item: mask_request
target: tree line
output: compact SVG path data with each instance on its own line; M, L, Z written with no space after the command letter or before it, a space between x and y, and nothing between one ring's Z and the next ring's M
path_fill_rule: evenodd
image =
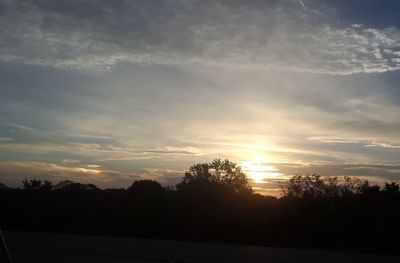
M245 174L238 165L227 160L217 159L209 163L196 164L190 167L175 188L164 188L158 182L151 180L136 180L126 189L100 189L92 184L83 184L67 180L54 184L50 182L33 179L23 180L21 189L12 189L0 183L0 226L9 229L18 230L140 237L148 238L190 240L278 246L313 247L399 254L400 248L398 224L400 220L400 188L397 182L389 182L381 187L361 179L350 177L322 177L318 175L296 175L289 180L281 183L282 195L279 199L254 193Z

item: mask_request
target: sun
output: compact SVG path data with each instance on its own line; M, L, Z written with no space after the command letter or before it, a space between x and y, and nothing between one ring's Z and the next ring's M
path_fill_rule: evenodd
M268 179L275 178L281 176L281 173L279 173L279 170L272 165L269 165L265 157L261 155L256 155L249 161L241 161L240 163L244 172L249 176L250 180L251 180L256 183L267 183Z

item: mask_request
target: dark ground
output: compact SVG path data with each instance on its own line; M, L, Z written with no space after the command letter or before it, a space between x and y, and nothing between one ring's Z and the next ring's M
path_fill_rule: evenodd
M218 244L141 239L76 235L6 231L4 234L14 263L33 262L39 262L43 263L50 262L72 262L76 263L83 262L183 262L265 262L273 263L290 262L305 262L309 263L316 262L364 263L373 262L400 262L400 256L389 256L366 254L350 253L316 250L277 248L253 246L231 245Z
M136 181L127 189L99 189L94 186L70 182L61 188L36 180L26 181L23 189L11 189L4 186L0 189L1 229L11 231L10 238L16 257L53 256L48 262L60 262L61 258L72 257L68 262L84 257L86 261L99 261L98 257L131 261L132 255L141 260L149 259L169 260L175 257L182 261L191 262L195 259L205 261L259 260L274 262L286 262L293 258L298 262L311 262L315 257L315 262L327 262L328 258L337 261L357 262L357 256L328 252L304 251L305 247L323 250L400 256L400 185L394 183L386 184L383 188L355 178L323 179L317 175L307 176L296 176L290 180L281 199L253 194L245 184L240 192L235 190L236 184L229 186L214 183L201 178L200 182L189 183L175 189L165 189L159 183L149 180ZM186 243L145 241L142 239L161 240L176 240L227 244L215 246L205 244L193 246ZM99 236L95 238L75 236L17 234L18 232L63 233ZM268 248L258 249L233 244L255 246L297 248L301 250L285 250ZM364 256L359 262L368 262L369 256ZM105 238L105 236L132 238L137 239ZM142 250L137 248L147 246Z

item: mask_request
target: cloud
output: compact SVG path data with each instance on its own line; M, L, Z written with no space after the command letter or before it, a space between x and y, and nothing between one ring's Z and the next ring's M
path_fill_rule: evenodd
M146 150L147 153L164 154L186 155L202 155L201 151L199 149L192 147L173 147L169 146L165 147Z
M71 164L80 163L80 160L73 160L69 159L65 159L61 161L63 162L61 163L66 164Z
M314 137L309 137L308 140L319 142L328 143L348 143L353 144L358 143L362 143L362 140L356 140L340 138L322 137L316 136Z
M198 156L202 156L206 153L197 147L182 145L167 145L156 147L152 147L149 142L143 142L142 145L131 145L125 141L107 136L103 136L86 134L77 134L64 131L46 131L38 129L31 129L19 128L19 125L0 124L0 133L15 135L16 140L8 137L0 137L0 150L4 153L1 158L4 160L45 160L64 165L68 165L80 163L82 165L91 165L91 162L122 161L127 161L151 159L166 158L177 158Z
M366 147L387 148L396 149L400 148L400 144L391 142L380 142L371 140L363 139L353 139L337 138L316 136L314 137L309 137L308 140L325 143L338 144L358 144Z
M0 125L6 126L10 128L10 131L20 130L25 131L31 131L29 132L35 131L35 129L31 127L22 125L15 124L11 124L7 123L9 124L2 124Z
M85 0L79 1L8 1L2 0L1 5L0 23L4 26L0 29L0 60L6 62L33 64L93 73L109 71L118 64L130 63L137 64L163 64L170 65L207 64L220 65L224 67L237 67L267 69L279 69L317 73L344 74L393 71L400 69L400 31L396 28L379 29L356 24L343 25L336 22L334 10L319 6L313 7L311 1L306 8L302 1L287 0L281 1L251 1L244 3L240 1L183 1L179 0L161 1L114 1L110 2Z
M0 161L0 169L1 179L6 182L10 181L14 184L20 180L24 179L25 177L32 178L42 179L43 178L51 180L63 180L67 179L88 182L93 181L97 181L104 176L101 170L93 169L77 166L70 166L60 165L52 163L42 162L16 161Z
M237 70L218 70L206 67L198 68L151 67L143 68L135 66L99 75L90 75L91 82L82 81L79 85L80 89L68 90L68 96L74 98L74 103L59 111L57 106L48 107L31 114L29 122L23 120L27 113L18 109L1 111L3 116L9 116L16 112L21 113L21 117L14 119L14 123L35 126L33 130L22 129L7 125L0 125L0 137L14 138L13 142L2 142L2 159L46 161L61 164L63 159L82 160L82 165L100 162L110 164L114 170L119 170L115 163L119 163L128 173L132 163L154 162L143 167L154 167L156 163L171 160L176 164L173 168L186 168L194 163L219 157L236 161L249 160L255 155L266 155L271 161L313 163L398 162L398 149L386 147L365 147L372 144L383 143L394 145L400 144L398 136L400 111L397 103L389 101L395 97L385 91L385 78L367 74L347 76L323 76L315 74ZM24 85L40 98L44 94L65 94L56 78L42 85L28 86L48 77L44 74L23 80ZM35 117L45 115L50 110L59 113L42 120ZM63 104L68 98L59 95L53 104ZM36 106L29 99L22 101L24 105ZM1 99L15 102L10 95ZM47 85L55 88L48 91L42 87ZM71 79L78 74L68 74ZM14 93L24 92L22 88ZM66 86L71 83L65 80Z
M143 178L148 179L155 180L166 186L174 186L181 181L185 171L180 169L157 168L156 168L143 168L140 174Z
M400 148L400 144L395 143L381 142L372 142L369 144L364 146L369 147L373 147L390 148L396 149Z

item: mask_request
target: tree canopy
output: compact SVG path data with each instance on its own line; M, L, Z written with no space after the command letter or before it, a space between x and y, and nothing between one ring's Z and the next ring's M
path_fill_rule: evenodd
M194 164L186 172L181 182L177 186L177 191L206 192L218 192L227 191L235 193L251 193L252 189L245 174L237 164L228 160L215 159L213 162L207 163Z
M381 188L377 185L372 185L366 180L361 180L360 178L344 176L344 177L335 176L327 177L322 177L316 174L310 175L296 175L287 181L281 183L282 192L284 197L305 198L348 197L356 195L370 195L379 194ZM390 184L386 182L383 192L388 193L395 193L399 191L399 185L394 182Z
M45 180L42 182L41 180L31 179L29 180L25 179L21 181L23 186L23 189L28 190L34 190L49 191L53 189L54 188L53 184L49 181Z
M143 196L156 196L161 194L165 191L161 184L156 181L152 180L137 180L133 182L131 186L127 188L128 191L135 194Z

